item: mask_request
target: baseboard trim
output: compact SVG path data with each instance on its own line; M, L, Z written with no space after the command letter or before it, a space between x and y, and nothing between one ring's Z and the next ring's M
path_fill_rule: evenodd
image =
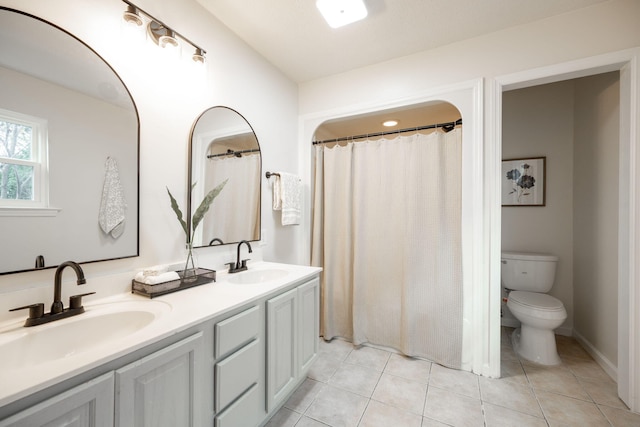
M573 332L573 336L593 358L598 365L617 383L617 366L615 365L599 351L586 339L578 332L574 330Z

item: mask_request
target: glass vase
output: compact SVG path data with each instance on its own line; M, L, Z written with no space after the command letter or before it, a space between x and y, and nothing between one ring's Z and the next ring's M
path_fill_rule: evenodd
M191 282L197 280L197 259L193 250L193 246L190 241L187 245L187 256L184 268L182 274L182 282Z

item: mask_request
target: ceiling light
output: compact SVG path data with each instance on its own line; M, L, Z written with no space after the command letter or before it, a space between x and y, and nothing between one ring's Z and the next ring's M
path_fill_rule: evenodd
M396 120L388 120L384 122L383 121L383 126L388 127L392 127L398 125L398 121Z
M355 22L364 18L367 16L367 9L362 0L316 0L316 6L319 10L327 22L332 28L336 28Z
M123 14L123 19L128 23L136 26L140 26L144 23L143 22L140 16L139 16L137 8L131 5L127 5L127 9Z

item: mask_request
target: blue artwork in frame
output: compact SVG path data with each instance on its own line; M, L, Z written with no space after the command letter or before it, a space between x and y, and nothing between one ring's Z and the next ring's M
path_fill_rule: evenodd
M545 196L546 182L545 169L546 157L537 157L535 158L507 159L502 161L502 206L545 206Z

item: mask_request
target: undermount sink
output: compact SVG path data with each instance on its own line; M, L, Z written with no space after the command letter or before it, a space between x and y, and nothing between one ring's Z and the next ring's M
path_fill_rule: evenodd
M75 356L75 355L113 343L139 331L146 327L163 314L172 310L167 303L156 301L146 301L142 303L127 302L100 304L85 307L85 313L69 318L34 327L21 327L6 333L0 333L0 366L3 370L24 368Z
M258 284L280 279L288 275L288 271L280 269L259 269L257 270L249 270L231 275L227 279L230 283L237 284Z

